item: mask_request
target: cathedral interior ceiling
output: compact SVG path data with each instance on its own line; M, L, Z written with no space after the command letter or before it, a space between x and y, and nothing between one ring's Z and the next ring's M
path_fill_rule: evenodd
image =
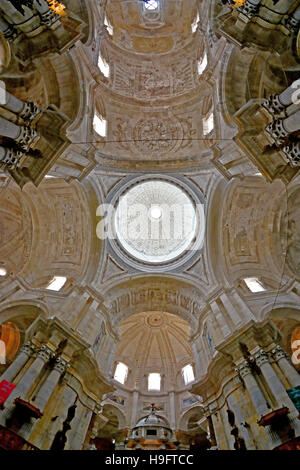
M35 320L44 325L57 321L66 326L80 346L80 354L74 355L72 384L100 401L101 390L118 389L119 396L105 397L98 438L120 437L119 430L129 425L129 393L139 387L150 401L152 395L146 391L146 374L156 369L164 376L164 390L155 397L162 402L162 416L169 416L171 406L165 395L176 387L182 395L177 419L184 431L203 430L199 422L204 415L198 399L191 402L192 393L217 402L234 376L231 352L239 330L271 317L282 334L281 343L290 352L295 329L299 328L300 234L299 174L286 186L279 167L273 179L258 166L239 137L249 130L240 115L248 105L282 91L299 76L299 33L292 54L228 40L222 32L222 2L215 0L160 0L154 13L145 9L145 2L116 0L106 2L91 0L63 0L72 15L65 22L75 25L74 42L57 51L50 40L51 54L42 53L27 63L16 44L11 46L0 33L0 80L5 82L8 92L23 101L32 101L43 110L50 108L62 118L59 131L64 137L63 149L38 184L26 183L22 188L5 174L0 173L0 323L11 321L20 329L22 343L25 331ZM100 238L97 227L104 216L98 212L99 206L108 203L116 209L122 197L146 180L173 183L194 205L201 204L203 211L203 241L192 255L180 252L170 260L152 263L126 250L117 236L117 242ZM119 360L131 369L126 387L113 382L113 368ZM182 368L188 363L193 365L201 381L191 389L183 385ZM0 119L12 118L18 125L20 118L0 105ZM56 277L66 278L62 289L55 292L48 287ZM106 124L104 136L96 132L95 117ZM245 279L258 281L259 294L246 286ZM146 402L136 408L136 417L144 418ZM99 57L109 70L108 76L100 69ZM45 148L53 150L50 133ZM181 400L187 400L194 409L185 408ZM199 16L194 32L192 26L198 12ZM268 168L270 144L265 156ZM143 243L139 253L147 252Z
M104 36L99 51L110 64L110 80L95 71L95 64L90 64L88 57L80 64L77 57L82 56L83 46L78 47L78 56L64 54L40 58L22 73L16 61L12 60L8 71L3 74L9 90L22 100L29 95L41 108L52 102L66 115L70 123L69 134L73 147L58 160L66 164L76 145L82 149L89 146L90 126L83 116L92 109L85 104L91 94L100 113L109 118L107 139L91 144L99 163L103 157L106 165L103 170L98 165L81 186L59 180L45 180L38 191L29 185L21 192L10 183L9 192L1 192L3 217L10 221L2 233L1 251L8 262L10 272L24 277L34 289L46 284L53 271L62 275L71 269L71 287L79 281L90 285L94 290L108 290L132 277L132 272L99 242L92 233L97 222L95 215L96 201L103 202L127 174L147 171L151 165L173 172L184 171L184 177L192 182L205 197L208 209L207 234L204 250L194 262L170 278L170 283L179 279L198 286L207 295L215 290L220 279L213 252L218 252L218 262L225 266L228 279L235 282L248 271L259 272L266 277L271 263L275 279L279 280L283 261L277 249L284 241L287 232L292 235L288 248L288 265L293 272L299 272L296 254L298 249L297 234L297 191L290 196L293 218L287 223L284 215L283 190L278 182L269 188L259 178L228 185L224 207L217 217L219 207L213 196L224 175L216 163L228 149L224 144L235 128L231 117L250 97L255 98L263 87L267 93L275 76L276 88L282 86L282 73L278 74L276 58L262 51L256 53L247 48L241 53L213 34L207 37L206 30L209 15L215 14L213 9L201 9L200 28L192 35L190 26L197 10L197 1L162 2L157 19L149 23L140 4L132 2L109 2L106 13L107 18L114 26L114 36ZM212 135L203 139L202 119L212 110L218 111L220 106L226 108L228 123L217 117ZM67 5L89 25L92 13L83 6L70 1ZM208 68L204 75L198 75L196 62L204 57L204 53L208 55ZM262 61L266 61L264 71L259 80L252 80ZM2 56L7 57L7 43L1 39ZM85 41L91 42L90 30L85 26ZM277 184L276 197L269 197ZM231 142L230 152L234 154L237 150ZM222 240L213 233L222 230ZM243 157L241 151L236 158L240 161ZM79 84L82 79L85 84L85 89ZM256 83L249 88L246 83ZM190 162L196 169L189 169ZM278 229L278 217L282 223Z

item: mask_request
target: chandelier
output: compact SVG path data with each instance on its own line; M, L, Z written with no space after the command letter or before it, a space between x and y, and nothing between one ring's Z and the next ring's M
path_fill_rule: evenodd
M66 14L67 14L65 10L66 6L59 2L60 1L54 0L47 0L47 1L49 5L50 9L61 16L66 16Z

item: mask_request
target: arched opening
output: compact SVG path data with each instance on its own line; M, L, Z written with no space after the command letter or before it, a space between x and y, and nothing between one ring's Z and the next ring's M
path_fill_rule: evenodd
M295 368L300 372L300 354L296 351L299 351L300 347L300 312L298 309L288 308L279 308L272 311L270 315L273 321L282 334L281 344L284 349L290 358Z
M0 346L1 344L0 353L0 376L15 359L20 348L24 343L26 330L39 315L43 313L41 309L33 305L16 305L5 309L0 312Z
M121 416L120 410L110 404L106 404L103 408L101 415L101 420L98 425L98 429L96 437L92 439L91 443L94 444L97 450L113 450L115 447L115 443L120 441L122 437L122 430L121 426L123 425L124 417Z
M15 357L19 348L21 340L21 335L19 327L13 322L6 322L0 325L0 341L3 341L5 345L5 365L6 361L12 361Z

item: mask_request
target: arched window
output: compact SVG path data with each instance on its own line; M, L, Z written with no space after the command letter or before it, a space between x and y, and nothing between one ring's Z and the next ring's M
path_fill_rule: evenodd
M208 117L203 119L203 134L206 135L210 134L210 133L214 128L214 116L212 112L211 112Z
M21 336L19 327L15 323L8 321L0 325L0 364L5 364L9 361L13 360L17 353L20 345L21 340Z
M120 362L118 362L115 371L114 376L114 380L118 381L119 383L124 384L127 378L128 374L128 368L124 363Z
M96 133L102 137L105 137L106 135L106 130L107 122L102 116L95 114L94 116L93 123L93 127Z
M158 373L150 373L148 376L148 390L156 391L160 391L161 385L161 375Z
M193 367L192 366L190 363L182 368L182 373L185 385L186 385L194 381L195 380Z
M66 282L67 278L62 276L54 276L46 288L48 290L58 291L63 287Z
M110 67L107 63L100 55L98 59L98 66L100 70L107 79L109 76L110 71Z
M111 24L109 22L105 14L104 21L104 25L106 26L108 34L111 36L113 36L113 28Z
M159 5L159 1L157 0L144 0L144 8L149 11L154 11L158 10Z
M4 341L0 340L0 365L5 365L6 363L6 345Z
M207 54L205 53L202 59L198 61L198 74L201 75L204 71L206 68L208 63Z
M192 33L194 33L196 31L200 17L199 18L199 13L198 11L195 19L192 23L191 25Z
M0 268L0 276L3 277L7 275L7 270L5 268L1 267Z
M266 290L261 283L258 278L245 278L244 280L249 290L254 293L259 292L265 291Z

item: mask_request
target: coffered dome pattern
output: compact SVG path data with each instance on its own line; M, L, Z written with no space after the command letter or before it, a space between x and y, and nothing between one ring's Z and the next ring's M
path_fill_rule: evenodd
M165 312L144 312L146 313L136 314L131 316L120 325L120 338L121 340L116 349L116 359L128 365L131 370L129 377L128 382L125 386L132 387L136 386L141 387L148 373L157 372L164 376L164 392L177 385L183 386L181 371L182 367L187 364L193 362L191 347L189 343L190 329L189 325L179 317Z
M300 450L299 396L300 378L300 93L300 5L294 0L0 0L0 450L186 450L190 453L207 450Z
M151 263L163 263L171 260L182 254L185 250L190 248L191 243L194 238L198 224L194 203L184 191L173 183L157 180L143 182L131 188L120 198L115 215L116 233L120 243L133 256L143 261Z

